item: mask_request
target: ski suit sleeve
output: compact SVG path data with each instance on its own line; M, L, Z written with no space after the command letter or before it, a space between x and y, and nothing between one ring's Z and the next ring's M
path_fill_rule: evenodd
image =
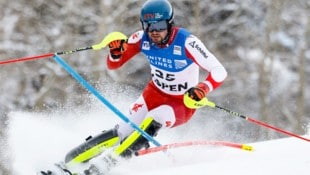
M191 35L186 39L185 44L186 52L187 56L191 59L201 68L207 72L209 73L203 82L203 83L207 85L209 89L209 92L215 89L221 85L226 78L227 76L227 72L223 65L219 62L217 58L213 55L197 37L193 35Z
M110 54L108 54L107 59L107 65L108 69L116 69L120 67L127 62L137 54L140 52L140 46L141 40L143 33L143 31L138 31L130 36L128 39L127 44L127 48L123 53L120 58L116 60L112 58Z

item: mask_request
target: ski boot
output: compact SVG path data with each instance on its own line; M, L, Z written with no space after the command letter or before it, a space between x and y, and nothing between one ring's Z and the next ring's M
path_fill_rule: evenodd
M69 152L65 157L65 163L69 165L72 164L77 164L86 162L91 159L99 155L107 149L113 146L118 143L119 143L119 138L117 134L117 130L115 129L110 129L112 130L105 131L95 136L94 137L90 136L86 138L86 142L80 145Z
M136 131L135 131L127 137L113 150L105 155L102 155L89 161L90 165L88 169L84 170L84 174L87 175L103 175L111 170L111 169L119 164L121 160L119 159L127 159L131 158L133 154L137 151L141 149L146 149L150 147L148 140L143 137L140 132ZM143 120L144 121L140 124L140 128L151 136L156 136L158 131L161 127L161 125L150 117Z
M106 173L113 167L117 165L120 157L128 159L137 151L144 148L146 149L150 147L149 143L147 139L143 137L141 133L137 131L132 132L130 135L121 141L117 134L117 129L111 129L100 134L94 137L88 137L84 143L72 150L66 155L65 160L65 166L63 166L62 170L72 170L76 166L82 166L88 164L88 168L83 171L82 175L102 175L102 172ZM139 127L151 136L156 136L158 131L161 127L161 124L157 122L151 117L147 117L142 122ZM111 151L109 154L98 156L108 149ZM63 175L79 175L69 172L64 172L68 174L60 174ZM110 148L119 143L121 144L111 150Z

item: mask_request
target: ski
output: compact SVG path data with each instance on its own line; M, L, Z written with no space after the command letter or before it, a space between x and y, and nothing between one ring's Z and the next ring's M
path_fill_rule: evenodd
M121 161L126 159L113 154L113 149L109 150L111 151L105 150L109 153L102 154L84 163L80 163L72 166L67 164L63 162L54 164L55 168L51 170L45 171L41 171L39 175L105 175L109 174L110 170L120 164ZM149 148L145 149L135 152L135 156L141 156L156 153L160 151L166 151L171 149L183 147L198 146L221 146L238 149L248 151L252 151L255 149L251 146L246 144L242 144L230 142L220 141L214 141L199 140L195 141L188 141L168 144L156 147Z
M81 175L79 174L73 173L69 170L67 168L64 164L65 163L61 162L59 163L55 163L53 167L49 170L43 171L38 172L37 175Z
M40 171L36 174L39 175L106 175L111 169L119 164L122 158L117 156L116 156L110 152L109 153L103 154L93 158L90 160L82 163L72 164L63 162L55 163L51 169L44 171Z
M54 165L54 169L53 167L52 170L41 171L36 174L39 175L103 175L106 173L101 172L99 168L93 164L89 166L90 167L79 172L74 172L65 167L63 167L62 163L55 163Z

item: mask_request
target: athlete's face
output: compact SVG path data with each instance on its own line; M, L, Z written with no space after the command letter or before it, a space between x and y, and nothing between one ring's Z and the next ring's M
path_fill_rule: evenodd
M168 30L157 31L153 30L154 31L149 31L148 33L149 37L152 41L153 43L158 44L162 44L160 43L164 40L168 33Z
M163 40L164 40L168 33L168 24L166 20L164 20L160 21L151 23L143 22L143 27L147 32L149 37L152 41L153 43L157 44L161 44Z

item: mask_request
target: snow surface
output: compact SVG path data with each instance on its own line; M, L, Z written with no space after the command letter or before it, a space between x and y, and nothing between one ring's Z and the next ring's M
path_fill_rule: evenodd
M211 174L222 175L234 174L243 175L272 175L276 174L285 175L310 175L310 143L296 138L285 138L280 139L248 144L254 146L255 151L251 152L228 147L195 146L191 147L171 149L168 156L161 152L144 156L136 157L127 162L123 162L118 166L111 170L110 175L120 175L124 174L129 175L159 175L186 175L190 174L201 175ZM14 175L28 175L35 174L39 170L44 170L52 164L63 160L64 156L69 150L82 143L88 135L94 135L104 129L114 124L116 118L112 114L104 116L97 114L86 114L92 117L77 117L73 115L64 117L60 114L45 114L18 112L13 112L8 115L10 117L8 134L9 134L10 155L13 163ZM158 138L167 138L165 142L159 140L163 144L167 144L169 139L163 132ZM192 137L187 140L193 140Z

